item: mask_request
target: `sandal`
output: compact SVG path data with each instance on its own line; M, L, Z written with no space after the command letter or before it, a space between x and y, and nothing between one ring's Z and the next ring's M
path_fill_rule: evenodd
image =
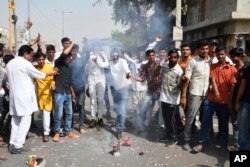
M49 135L44 135L43 140L43 142L48 142L49 140Z
M193 148L191 152L194 153L198 153L203 151L204 149L202 144L200 144L194 147Z
M6 148L10 145L4 142L0 142L0 148Z
M238 151L238 147L237 147L233 145L227 147L228 151Z

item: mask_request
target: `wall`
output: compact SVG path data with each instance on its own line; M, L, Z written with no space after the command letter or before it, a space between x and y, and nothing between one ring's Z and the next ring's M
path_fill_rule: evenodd
M206 0L206 19L204 20L212 20L217 18L228 17L231 15L231 12L236 11L237 0Z
M217 20L215 19L227 17L229 18L231 14L231 12L236 11L237 1L235 0L206 0L205 3L205 16L204 21ZM193 25L199 22L200 13L199 10L199 0L198 0L194 2L193 2L188 9L187 15L188 19L187 20L187 24L188 26ZM239 0L242 1L247 1L245 0ZM250 0L246 0L248 1Z
M4 28L2 28L0 27L1 38L0 39L0 43L2 43L6 45L8 45L8 41L9 33L8 29Z
M250 4L250 0L237 0L237 4L236 11L239 12L249 12Z

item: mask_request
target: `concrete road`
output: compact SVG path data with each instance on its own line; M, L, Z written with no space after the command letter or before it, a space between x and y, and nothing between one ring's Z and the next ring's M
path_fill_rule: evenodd
M133 142L131 146L121 146L120 151L120 156L116 157L112 155L112 144L117 142L115 135L115 113L112 113L113 120L109 121L105 120L106 128L97 128L87 129L86 134L80 134L80 139L69 139L61 138L61 142L54 143L50 137L50 141L46 143L42 142L41 134L42 130L36 130L36 136L27 140L26 147L31 148L30 152L17 155L8 154L7 149L0 148L0 153L7 156L9 160L0 162L0 167L26 167L26 162L28 158L28 155L36 155L45 159L46 161L47 167L113 167L117 166L122 167L163 167L167 166L172 167L199 167L222 166L229 166L229 154L225 156L219 155L218 151L212 141L207 147L204 152L197 154L192 154L181 149L180 145L177 145L171 148L165 146L165 144L158 141L159 137L163 135L163 131L158 126L156 119L153 118L150 125L145 132L136 135L136 121L130 109L127 115L126 129L123 135L123 138L131 137ZM41 129L41 119L36 116L36 122ZM90 111L89 104L89 99L86 102L86 110ZM139 155L142 151L144 155ZM79 134L77 130L74 131Z

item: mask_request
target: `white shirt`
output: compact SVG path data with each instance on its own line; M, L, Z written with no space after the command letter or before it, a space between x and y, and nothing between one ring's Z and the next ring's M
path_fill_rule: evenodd
M177 63L173 68L169 69L169 65L168 63L164 63L161 67L162 67L162 77L163 75L162 82L160 96L160 101L171 104L177 105L180 103L180 99L181 91L179 87L179 84L182 73L183 75L183 70Z
M2 81L4 76L4 64L2 56L0 59L0 85L2 85Z
M9 85L10 111L10 115L14 115L21 116L31 115L34 111L38 111L37 99L36 98L35 87L33 79L35 78L40 79L44 79L46 76L46 74L39 71L28 61L22 57L16 57L16 58L9 62L6 67L6 73Z
M29 35L30 31L26 29L25 30L24 35L21 43L21 47L23 45L28 45L29 43L29 37L30 39Z
M103 52L102 55L91 55L90 56L88 63L87 63L85 68L85 72L88 78L88 82L105 82L105 75L104 68L108 68L109 65L108 60L105 54ZM95 62L91 59L94 57L96 56L96 62Z
M130 86L131 82L131 80L126 78L126 74L130 72L129 68L128 67L127 61L121 58L120 57L117 63L114 63L113 60L110 64L111 83L111 86L115 86L113 87L117 90L124 88L128 88Z
M54 56L54 60L56 60L61 56L62 52L63 51L58 51L60 52L56 52Z
M185 72L185 76L190 80L189 89L189 93L193 95L200 96L206 96L209 84L209 80L210 70L211 59L209 57L207 61L206 61L202 59L198 56L196 56L188 62L188 65Z
M18 49L20 49L21 46L25 45L29 45L30 33L30 31L26 29L25 30L25 31L23 35L23 38L20 44L19 45ZM18 51L15 55L16 58L18 55Z
M230 64L230 65L234 65L234 64L231 59L227 56L226 57L226 62ZM212 59L212 63L210 64L214 64L218 63L218 60L216 56L215 55Z
M140 69L142 65L147 63L147 61L138 62L138 60L131 59L127 54L124 54L124 56L125 60L126 60L131 63L132 63L133 67L132 72L138 76L139 74L140 76L139 70L138 72L139 67ZM135 91L146 91L147 89L147 84L146 80L142 82L137 82L139 81L132 80L132 90Z
M54 68L55 58L53 62L50 62L46 57L45 62L47 64L51 64Z
M154 48L157 44L157 42L155 41L151 43L150 42L147 48L146 47L146 51Z

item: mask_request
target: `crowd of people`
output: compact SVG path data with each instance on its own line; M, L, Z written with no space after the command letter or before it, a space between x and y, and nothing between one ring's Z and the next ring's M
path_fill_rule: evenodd
M203 151L206 143L214 134L213 117L215 112L218 119L218 132L216 136L216 144L222 154L229 150L250 150L250 127L248 119L250 115L250 79L248 73L250 68L244 59L245 55L242 48L234 48L229 51L215 39L210 41L202 40L198 42L195 52L191 54L191 46L187 43L182 43L179 49L160 48L158 51L154 50L155 45L161 42L161 37L156 37L155 42L151 43L145 51L138 53L134 59L126 52L114 48L108 56L99 46L90 49L86 49L84 53L80 54L78 45L73 43L69 38L65 37L60 41L63 47L62 53L56 54L55 46L47 44L45 53L40 47L39 40L37 41L38 49L35 53L30 45L25 44L20 47L16 57L10 54L3 55L1 44L0 69L0 78L1 82L0 95L1 121L0 120L1 135L9 135L9 140L6 144L1 136L0 141L1 147L8 147L10 153L19 154L27 150L23 146L33 120L33 112L38 111L42 112L43 134L43 142L48 142L52 133L54 142L60 141L62 136L66 138L75 139L81 137L72 131L73 123L73 107L79 114L79 133L86 133L86 122L89 128L96 126L105 127L103 119L105 103L107 110L106 114L107 118L111 118L110 104L108 92L110 88L113 100L113 110L116 114L116 138L120 140L125 127L126 115L130 94L132 99L132 106L137 123L137 133L143 132L151 124L152 112L156 102L159 106L158 117L159 126L164 129L165 135L159 140L166 143L167 148L182 143L182 149L196 153ZM200 121L201 125L197 144L191 148L191 142L194 136L195 121ZM87 118L85 108L85 96L89 96L91 112L90 118ZM233 145L228 147L229 130L229 118L233 127ZM195 119L199 114L199 120Z

